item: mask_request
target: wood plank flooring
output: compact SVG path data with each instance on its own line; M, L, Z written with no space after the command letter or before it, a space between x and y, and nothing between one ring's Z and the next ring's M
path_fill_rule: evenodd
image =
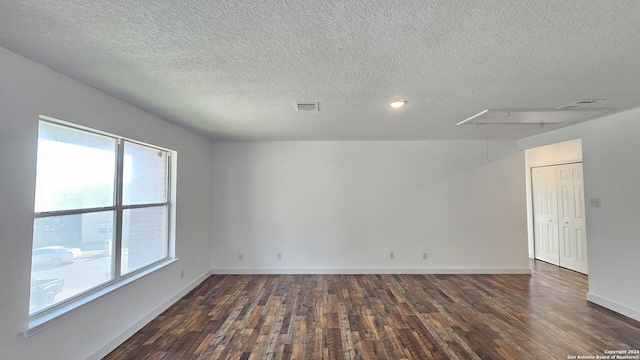
M605 355L604 351L640 349L640 323L586 302L587 279L584 275L536 261L531 275L244 275L210 277L111 353L104 359L369 359L566 359L570 356L588 356Z

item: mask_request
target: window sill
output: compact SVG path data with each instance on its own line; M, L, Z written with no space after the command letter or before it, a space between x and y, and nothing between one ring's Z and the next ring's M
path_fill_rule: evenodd
M27 338L87 308L93 304L108 298L131 285L138 280L148 276L180 260L176 258L174 259L168 259L164 261L123 279L116 283L108 285L82 297L44 313L33 317L29 319L28 327L21 333Z

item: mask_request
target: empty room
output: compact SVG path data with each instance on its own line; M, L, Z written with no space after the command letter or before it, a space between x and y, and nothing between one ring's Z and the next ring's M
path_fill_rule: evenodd
M401 1L88 1L2 0L0 8L0 360L57 359L640 359L640 120L640 4L635 1Z

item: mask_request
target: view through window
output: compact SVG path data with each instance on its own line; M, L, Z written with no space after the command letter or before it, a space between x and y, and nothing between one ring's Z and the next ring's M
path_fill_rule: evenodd
M119 138L46 121L40 121L38 143L36 189L31 280L30 315L38 314L64 301L81 296L101 287L120 281L123 277L168 258L169 241L170 155L169 151Z

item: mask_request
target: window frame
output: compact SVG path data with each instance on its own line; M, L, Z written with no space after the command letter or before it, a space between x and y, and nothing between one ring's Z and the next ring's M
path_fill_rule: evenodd
M121 288L178 260L174 255L175 243L174 223L175 219L175 204L174 189L176 176L175 171L175 161L176 151L132 139L46 116L40 115L38 121L38 132L37 139L40 139L40 123L46 123L69 128L74 130L107 137L115 140L114 183L113 205L108 206L35 212L35 200L34 204L34 220L42 218L71 215L78 215L110 211L114 213L112 245L113 255L111 261L112 278L96 286L92 287L43 309L38 310L29 314L29 327L22 332L27 338L52 320L79 308L83 307L90 302L103 298ZM166 234L163 233L166 256L122 275L122 255L123 219L125 210L166 207ZM167 155L166 163L165 188L165 201L156 203L140 203L123 205L125 142L161 151ZM32 235L31 242L32 251L34 238Z

